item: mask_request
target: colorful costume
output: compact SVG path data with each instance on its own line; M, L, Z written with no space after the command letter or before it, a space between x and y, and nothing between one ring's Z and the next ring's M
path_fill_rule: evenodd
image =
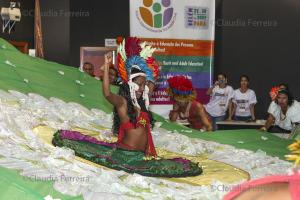
M148 115L149 114L145 112L141 112L139 118L138 116L136 125L129 121L125 123L121 124L118 135L118 139L117 144L120 146L118 147L123 147L126 149L133 150L134 148L123 143L123 140L125 136L125 130L139 128L137 127L142 127L146 128L147 132L147 146L145 150L145 154L149 156L153 156L156 157L157 155L153 142L152 136L151 134L150 123Z
M143 151L125 150L121 145L121 149L119 146L119 143L109 143L100 141L93 137L85 135L75 131L60 130L55 134L52 142L55 146L66 147L74 150L76 155L92 162L114 169L118 170L122 170L131 173L136 173L147 176L166 177L177 177L196 176L202 174L202 169L198 165L198 163L194 163L188 160L182 158L166 159L145 159L145 155Z
M71 131L61 130L56 133L52 141L54 145L73 149L76 155L96 163L113 169L122 170L132 173L138 173L146 176L177 177L196 176L202 173L202 169L197 164L183 158L165 159L158 158L153 142L150 127L150 119L148 112L149 101L148 92L149 90L146 85L140 100L136 98L136 92L139 91L139 86L134 82L134 78L141 76L146 77L147 81L154 81L158 75L158 67L151 56L154 50L143 42L140 46L138 38L128 38L121 43L118 49L118 71L122 80L124 88L129 88L130 94L122 95L127 101L127 113L130 121L119 124L118 130L118 140L114 143L109 143L98 140L90 136L87 136L75 131ZM127 130L141 128L147 135L147 143L144 151L139 151L135 148L125 143L127 134L135 134ZM129 116L129 105L140 109L140 114L135 118ZM117 112L115 112L117 118Z

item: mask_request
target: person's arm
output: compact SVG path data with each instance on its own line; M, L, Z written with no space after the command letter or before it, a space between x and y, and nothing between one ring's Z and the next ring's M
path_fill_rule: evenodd
M103 81L102 86L103 90L103 94L106 99L114 106L118 107L122 105L124 98L121 97L121 96L113 94L110 89L109 76L109 65L111 58L112 60L111 53L107 53L109 54L105 54L105 62L104 66Z
M255 106L257 102L257 100L255 92L251 90L250 97L250 101L249 99L250 105L250 107L251 117L254 122L256 120L255 113Z
M228 103L228 116L227 120L231 121L232 119L233 114L234 112L233 113L234 108L233 110L233 103L231 98Z
M206 94L210 96L211 94L212 96L213 90L218 84L219 84L217 80L214 85L207 90Z
M255 117L255 111L254 107L255 109L255 104L251 104L250 107L251 117L254 122L256 118Z
M173 106L173 110L171 110L169 114L169 118L171 122L175 122L177 119L179 115L179 108L177 104L175 103Z
M231 115L228 114L228 119L226 120L232 120L232 118L235 113L237 106L234 102L232 102L232 106ZM228 113L229 113L229 112L228 111Z
M269 114L269 116L264 126L260 128L260 130L265 131L267 131L274 123L275 119L273 115Z
M202 123L204 126L206 131L212 131L213 129L212 125L209 120L207 116L206 112L203 106L204 105L198 104L197 108L198 116L200 116Z

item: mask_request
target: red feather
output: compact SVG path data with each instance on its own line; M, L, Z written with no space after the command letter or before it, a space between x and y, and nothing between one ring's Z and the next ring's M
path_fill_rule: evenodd
M189 91L193 90L192 82L184 76L175 76L168 79L168 81L169 85L171 89L176 89L180 91Z
M128 81L128 77L126 69L125 64L120 54L121 53L118 53L117 58L118 66L117 64L118 72L123 82L127 82Z
M142 49L140 45L140 40L138 38L134 37L128 37L127 39L126 37L125 46L125 50L127 58L132 57L130 56L138 55L138 57Z
M153 57L148 57L146 61L150 69L152 70L153 74L154 80L157 80L160 70L160 68L156 61Z

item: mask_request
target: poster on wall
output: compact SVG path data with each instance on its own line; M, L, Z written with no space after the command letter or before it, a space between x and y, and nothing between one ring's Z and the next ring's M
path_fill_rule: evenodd
M130 0L130 35L140 38L156 48L154 56L162 65L160 76L156 84L157 88L151 99L153 111L164 116L168 115L168 109L172 103L164 90L168 87L167 78L177 75L182 75L187 77L192 80L193 85L197 92L197 100L203 103L207 102L209 98L205 93L212 83L213 57L214 47L214 31L215 9L215 0L210 0ZM167 109L160 109L165 106Z

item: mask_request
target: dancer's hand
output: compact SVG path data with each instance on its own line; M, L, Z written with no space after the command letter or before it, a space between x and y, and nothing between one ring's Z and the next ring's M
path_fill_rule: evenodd
M108 66L111 64L113 59L112 52L109 52L104 55L105 61L105 65Z

